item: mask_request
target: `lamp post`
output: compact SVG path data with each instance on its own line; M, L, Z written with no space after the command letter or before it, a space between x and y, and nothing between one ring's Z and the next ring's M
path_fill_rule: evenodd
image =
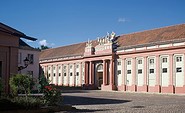
M27 57L24 59L24 66L20 66L18 67L18 71L20 71L26 68L27 68L28 64L29 66L29 61Z

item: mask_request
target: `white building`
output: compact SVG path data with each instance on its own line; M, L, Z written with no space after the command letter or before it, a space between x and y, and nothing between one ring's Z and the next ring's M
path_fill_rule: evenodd
M37 80L39 76L39 56L40 50L34 48L30 46L20 39L19 42L18 58L18 66L21 67L19 66L24 66L24 59L26 59L26 57L27 57L29 61L29 65L24 69L20 70L19 73L24 74L30 75L30 77L35 78L33 79Z

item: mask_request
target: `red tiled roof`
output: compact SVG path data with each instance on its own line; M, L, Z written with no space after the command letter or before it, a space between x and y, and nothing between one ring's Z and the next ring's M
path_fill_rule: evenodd
M165 27L151 30L129 34L123 35L118 38L118 42L119 46L131 46L145 44L157 42L173 40L177 39L181 39L185 38L185 24L179 24L181 25L177 25Z
M121 47L128 46L133 46L137 45L153 43L157 42L174 40L179 39L185 39L185 24L179 24L181 25L177 25L160 28L156 29L150 30L134 33L123 35L120 36L117 41L119 46ZM59 57L72 56L79 55L83 55L85 50L86 42L82 42L84 43L80 43L61 47L49 49L40 52L40 60L43 59L55 58ZM93 41L92 42L94 48L97 44L97 41L95 40Z
M61 47L48 49L41 51L40 55L40 59L56 58L61 57L72 56L83 55L85 51L86 42L84 42L82 43L75 44L71 45L63 46ZM92 45L95 46L97 45L97 41L92 41Z

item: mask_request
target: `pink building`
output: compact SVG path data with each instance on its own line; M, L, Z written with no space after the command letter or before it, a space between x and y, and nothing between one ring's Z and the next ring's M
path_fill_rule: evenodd
M7 93L10 91L9 84L9 78L15 74L19 73L18 72L18 53L20 48L19 47L19 42L20 38L24 38L25 39L34 41L37 40L37 39L27 36L23 33L15 29L0 22L0 77L2 80L3 88L6 94ZM23 58L22 60L24 60Z
M55 48L42 51L40 55L40 64L43 70L44 74L50 81L53 84L64 86L82 86L89 89L114 90L124 91L139 92L169 93L185 93L185 36L185 24L178 25L170 26L162 28L127 34L116 36L113 31L110 35L109 33L105 36L96 40Z

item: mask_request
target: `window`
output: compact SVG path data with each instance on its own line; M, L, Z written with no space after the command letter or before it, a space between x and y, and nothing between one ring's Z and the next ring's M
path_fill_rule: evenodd
M162 73L167 73L167 68L163 68L162 71Z
M72 65L70 65L70 69L72 69Z
M59 78L61 75L61 73L59 73Z
M182 57L181 56L177 56L179 57L176 57L176 62L181 62L182 61Z
M152 73L154 73L154 69L150 69L149 71L150 75Z
M131 74L131 70L127 70L127 74Z
M64 76L66 76L66 73L64 73Z
M131 61L129 61L131 60L127 61L127 65L131 65Z
M66 67L66 66L63 67L65 71Z
M99 66L98 64L97 71L102 71L103 69L103 65L101 63Z
M177 67L176 70L177 74L179 72L182 72L182 68L181 67Z
M76 76L79 76L79 72L78 73L77 71Z
M121 74L121 70L119 70L118 69L117 74Z
M142 64L142 60L138 60L138 64Z
M55 66L53 66L53 70L55 70Z
M72 76L72 73L70 73L70 76Z
M53 75L55 78L55 73Z
M50 74L47 76L50 77Z
M33 65L34 59L33 54L28 54L28 56L27 57L31 65L32 63Z
M154 64L154 59L151 59L149 60L150 64Z
M138 69L138 74L142 74L142 69Z
M119 61L118 60L117 65L121 65L121 62Z
M162 58L162 62L165 63L167 62L167 58Z
M50 66L49 69L50 71Z
M76 68L79 68L79 65L76 65Z
M60 71L61 67L61 66L58 67Z

